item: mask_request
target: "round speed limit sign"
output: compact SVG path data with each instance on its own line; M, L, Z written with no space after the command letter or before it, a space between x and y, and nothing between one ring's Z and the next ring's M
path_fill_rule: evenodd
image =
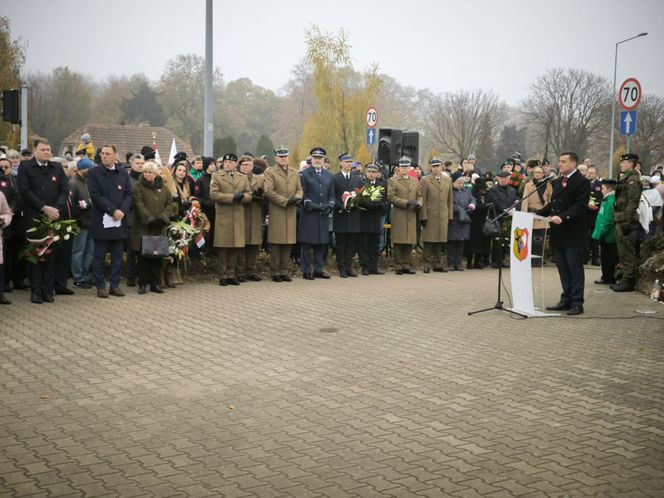
M378 113L376 109L377 108L371 107L367 110L366 117L366 124L368 128L372 128L376 127L378 120Z
M635 110L638 106L640 102L642 94L641 86L638 80L634 78L629 78L623 82L620 88L618 97L620 105L624 110L629 111Z

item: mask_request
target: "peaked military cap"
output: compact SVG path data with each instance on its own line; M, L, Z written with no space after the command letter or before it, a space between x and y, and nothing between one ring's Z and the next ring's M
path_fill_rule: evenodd
M502 170L495 175L498 177L509 177L510 175L510 173L506 171Z
M429 163L430 166L439 166L443 164L442 160L436 157L435 157L431 159Z
M411 159L407 156L403 156L399 159L398 164L400 166L411 166L412 162Z
M352 161L352 155L346 151L338 156L338 160L341 161Z
M380 171L380 167L373 163L370 163L366 165L366 170L369 171Z
M323 157L327 155L325 150L321 147L315 147L310 151L309 155L313 157Z
M275 156L282 157L287 157L289 154L289 150L283 146L280 146L274 150L274 152Z

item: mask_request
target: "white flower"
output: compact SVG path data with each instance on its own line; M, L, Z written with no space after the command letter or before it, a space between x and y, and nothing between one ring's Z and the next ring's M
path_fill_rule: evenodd
M53 242L56 242L60 240L60 236L59 235L55 235L53 238Z
M72 230L72 228L69 224L66 228L67 233L68 232L71 232ZM64 239L67 240L69 239Z
M70 236L69 234L65 234L63 238L65 239L63 240L69 240Z

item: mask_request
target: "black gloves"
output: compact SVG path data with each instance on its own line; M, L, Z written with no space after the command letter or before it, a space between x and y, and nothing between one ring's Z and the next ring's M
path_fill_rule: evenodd
M288 205L298 205L301 203L301 199L300 199L293 196L289 198L287 202Z
M262 198L264 194L264 189L260 187L253 192L254 197L255 196L258 196L256 197Z
M233 199L234 202L241 202L244 196L244 192L238 192L234 194Z
M416 211L420 209L420 207L416 200L409 200L407 203L407 207L410 207L416 210Z
M420 222L421 227L425 228L427 224L427 220L425 219L421 219Z

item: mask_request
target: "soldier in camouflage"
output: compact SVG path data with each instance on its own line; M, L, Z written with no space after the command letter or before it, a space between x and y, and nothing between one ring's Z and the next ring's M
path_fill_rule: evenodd
M614 218L619 259L623 266L623 276L620 282L610 287L617 292L627 292L635 290L638 266L638 258L636 250L637 229L639 225L637 214L642 188L639 171L635 168L639 158L636 154L629 153L621 156L620 175L615 193Z

